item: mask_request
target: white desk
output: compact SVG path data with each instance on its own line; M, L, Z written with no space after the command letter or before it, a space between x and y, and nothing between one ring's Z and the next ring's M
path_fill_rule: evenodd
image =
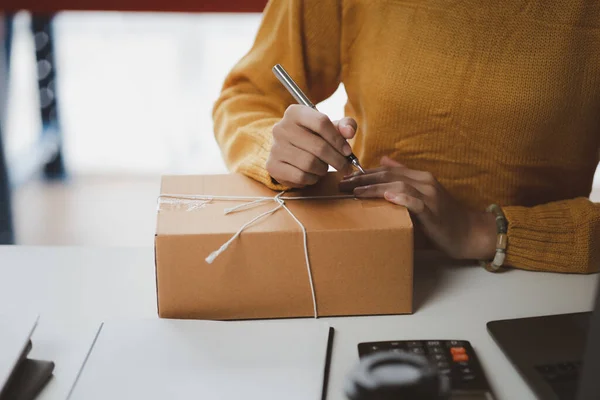
M432 258L417 262L415 277L416 311L414 315L325 319L336 329L330 375L328 400L341 400L345 398L341 389L345 374L358 360L356 345L362 341L402 339L469 339L479 356L498 398L502 400L535 398L531 392L487 333L485 323L495 319L591 310L597 276L566 275L512 271L500 274L491 274L479 268L439 266ZM40 399L64 399L100 322L107 319L156 317L156 303L153 250L149 248L72 248L0 247L0 314L38 313L42 316L34 337L33 357L49 359L56 361L55 377L44 391ZM295 320L280 320L273 323L294 324Z

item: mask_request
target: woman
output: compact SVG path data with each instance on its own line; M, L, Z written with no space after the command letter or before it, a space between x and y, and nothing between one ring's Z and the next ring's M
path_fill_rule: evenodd
M496 6L476 0L451 1L399 0L272 0L267 7L254 46L230 73L214 109L215 133L229 167L247 175L274 189L296 188L315 183L331 167L347 169L348 139L353 139L353 151L369 170L367 174L346 179L340 185L360 197L381 197L408 208L430 240L449 255L461 259L494 260L491 270L503 265L532 270L586 273L598 271L600 264L600 205L588 200L600 152L600 1L574 0L559 2L510 0ZM315 110L297 105L269 70L280 62L315 103L328 98L343 81L348 95L347 118L334 122ZM507 246L495 223L507 222ZM493 203L502 206L492 214L485 209Z

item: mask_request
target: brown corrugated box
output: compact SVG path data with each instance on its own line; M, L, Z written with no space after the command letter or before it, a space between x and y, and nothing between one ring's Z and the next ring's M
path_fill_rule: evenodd
M314 316L312 296L304 254L303 237L300 227L283 208L262 219L247 229L210 265L204 259L229 239L245 222L277 205L275 201L224 216L224 209L247 202L215 200L206 202L160 197L155 243L158 308L160 317L226 320L291 317L310 317ZM407 210L382 200L333 199L287 200L287 206L306 228L308 236L308 246L319 316L334 316L412 313L413 276L413 227ZM277 193L242 175L216 175L212 176L165 176L162 180L161 195L273 196ZM339 176L331 173L317 185L299 192L288 192L284 196L322 196L339 195L337 187Z

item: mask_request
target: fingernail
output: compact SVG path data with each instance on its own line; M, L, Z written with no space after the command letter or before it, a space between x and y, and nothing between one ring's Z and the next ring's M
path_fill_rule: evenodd
M345 143L342 149L343 153L345 156L349 156L352 152L352 150L349 144L347 143Z
M389 192L385 192L384 194L384 198L387 200L391 201L395 200L397 196L393 193Z
M359 195L363 193L367 190L367 187L358 187L354 189L354 193L355 195Z

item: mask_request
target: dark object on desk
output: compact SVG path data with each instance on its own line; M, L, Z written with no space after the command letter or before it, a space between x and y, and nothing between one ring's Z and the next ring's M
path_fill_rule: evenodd
M19 360L6 385L0 392L0 400L33 400L43 388L52 376L54 366L54 362L29 359L27 357L32 348L32 343L30 339L21 355Z
M468 341L454 340L418 340L414 341L395 341L360 343L358 347L361 363L368 360L371 355L386 354L404 354L405 352L422 357L434 368L436 376L439 380L436 389L438 397L412 396L404 393L395 397L364 397L366 399L446 399L493 400L494 398L484 372L472 347ZM406 379L406 369L395 371L388 367L386 372L395 374L391 377L399 380L397 384L402 384ZM352 400L358 399L362 400L363 397L348 397ZM429 386L433 385L429 379Z
M54 363L49 361L36 360L32 359L24 359L17 368L8 385L0 398L0 400L33 400L40 392L51 378L54 368Z
M362 357L360 362L351 372L347 379L345 386L345 392L349 400L385 400L412 399L431 400L448 399L450 390L448 377L439 373L434 364L429 362L426 357L406 351L397 352L386 351L373 353Z
M600 400L600 291L599 289L593 316L591 312L566 314L496 321L492 321L487 324L489 333L541 400Z

